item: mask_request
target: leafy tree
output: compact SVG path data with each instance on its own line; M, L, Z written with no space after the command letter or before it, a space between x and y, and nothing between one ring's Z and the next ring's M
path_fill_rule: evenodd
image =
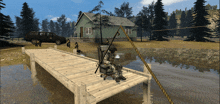
M168 25L166 20L165 19L166 16L163 8L162 0L158 0L156 3L155 8L155 19L153 23L154 24L153 28L154 30L158 30L167 29L164 27ZM168 35L168 31L154 31L153 34L153 39L159 41L168 40L163 38L163 37L167 37Z
M209 22L205 16L208 15L207 11L205 11L205 8L204 3L207 1L201 0L197 0L194 4L195 4L194 8L195 7L194 11L195 17L193 21L193 26L194 26L197 28L193 28L191 29L192 35L187 39L185 40L188 41L194 41L192 40L199 41L210 41L210 40L203 38L206 37L211 37L211 34L207 32L211 32L209 28L208 28L205 26L211 24ZM205 27L197 27L198 26L203 26Z
M181 20L180 27L181 28L185 28L186 26L186 18L185 11L183 11L181 15L180 22ZM182 29L178 30L180 31L179 35L183 38L186 34L186 30L185 32L186 29Z
M188 27L192 27L193 23L192 24L193 19L192 12L191 10L188 10L186 17L186 26ZM186 28L185 34L186 32L187 37L189 37L191 33L189 28Z
M13 23L10 21L10 17L6 16L0 12L0 36L9 36L9 33L14 32L10 29L13 29L13 25L12 27ZM0 0L0 11L3 7L4 8L6 7L2 6L6 4L2 3L2 0Z
M81 10L78 15L78 20L80 16L81 16L82 12Z
M100 28L101 42L101 44L103 44L102 37L102 26L108 26L110 22L109 21L109 17L107 16L101 16L101 13L105 13L109 15L112 15L110 13L103 9L101 10L103 4L104 6L104 3L100 0L99 4L93 8L94 9L88 12L91 13L92 13L96 11L98 12L92 17L96 17L95 18L94 20L90 22L91 24L91 22L94 23L95 27L93 27L93 29Z
M177 26L177 20L175 16L176 16L175 12L173 12L170 17L169 22L169 29L175 29ZM169 31L170 35L170 36L174 37L176 34L176 30L171 30Z
M55 25L53 21L51 19L49 25L50 32L54 32L55 34Z
M120 9L115 7L115 11L114 11L117 17L125 17L129 19L133 16L131 16L132 12L132 7L129 8L129 2L126 3L125 1L121 6Z
M42 31L47 32L48 32L48 29L49 25L48 27L49 23L47 19L44 20L42 20Z

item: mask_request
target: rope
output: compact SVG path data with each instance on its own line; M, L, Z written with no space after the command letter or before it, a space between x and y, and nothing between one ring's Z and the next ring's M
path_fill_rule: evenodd
M170 104L174 104L171 99L162 86L152 71L145 61L142 57L141 55L133 43L129 37L126 33L122 26L120 25L121 28L124 33L128 39L135 50L140 58L147 68L151 75L152 75L156 82L159 86L162 91L167 98L170 103Z

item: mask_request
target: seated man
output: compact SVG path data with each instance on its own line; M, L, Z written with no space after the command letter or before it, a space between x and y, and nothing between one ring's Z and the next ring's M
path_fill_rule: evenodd
M116 82L119 82L121 80L119 79L126 80L126 79L122 74L122 70L121 72L122 66L118 64L116 64L114 63L115 57L115 51L117 51L117 49L113 46L111 46L106 55L107 56L105 56L103 61L105 62L103 63L111 67L112 68L114 73L115 73Z

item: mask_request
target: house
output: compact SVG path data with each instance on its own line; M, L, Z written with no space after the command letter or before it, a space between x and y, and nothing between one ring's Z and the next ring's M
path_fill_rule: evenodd
M129 37L133 40L135 40L137 36L137 33L135 27L136 27L135 24L126 18L121 17L109 16L108 15L109 19L109 26L102 26L102 35L103 41L105 41L108 37L110 42L111 38L113 38L118 29L120 25L124 28ZM94 22L92 22L96 17L93 16L96 14L91 13L87 13L83 12L77 21L75 26L76 26L75 34L73 34L77 37L84 38L88 38L93 39L100 40L101 36L100 33L100 29L98 28L95 29L94 26L95 28ZM115 40L127 40L127 39L123 31L121 29L119 30L120 34L119 36L117 35ZM104 16L103 14L102 16Z

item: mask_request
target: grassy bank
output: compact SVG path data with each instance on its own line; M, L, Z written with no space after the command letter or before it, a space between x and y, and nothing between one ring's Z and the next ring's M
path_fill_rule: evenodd
M178 40L164 41L146 41L146 40L143 42L134 42L135 46L141 48L182 48L201 49L212 49L219 50L219 43L203 42L190 42ZM1 59L1 66L3 66L19 64L25 63L25 55L22 55L21 51L21 47L12 47L6 46L8 47L1 47L0 53ZM86 53L86 52L95 51L97 50L97 46L99 46L99 44L95 43L78 43L79 45L79 49ZM41 47L37 47L30 43L16 43L16 44L21 46L24 45L25 49L42 49L50 47L54 47L55 43L42 43L42 45ZM123 41L121 42L114 42L113 44L118 48L132 48L131 43L127 41ZM75 46L74 43L71 43L71 47L69 48L65 45L67 44L58 45L57 48L65 51L72 52Z

